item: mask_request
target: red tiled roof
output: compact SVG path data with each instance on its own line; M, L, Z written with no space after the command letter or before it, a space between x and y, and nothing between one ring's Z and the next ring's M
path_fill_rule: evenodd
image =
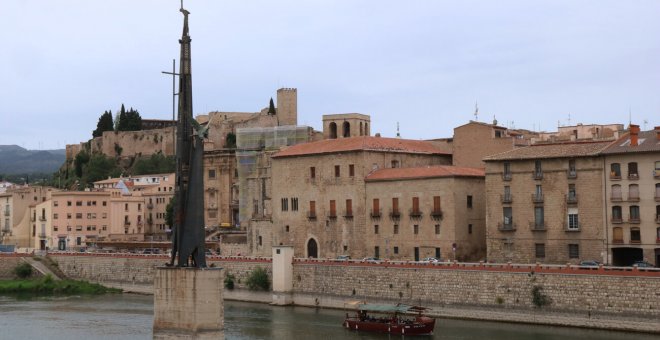
M513 160L533 159L554 158L576 157L596 156L605 148L613 142L607 141L605 142L577 142L563 143L541 144L536 144L526 147L518 148L501 153L489 156L482 159L485 161Z
M443 151L429 142L425 141L378 137L363 136L358 137L324 140L296 145L288 147L277 153L272 157L286 157L343 152L352 151L368 151L391 152L445 155L452 155Z
M449 166L430 166L426 167L406 168L390 168L377 170L370 174L364 179L367 181L381 181L407 179L436 178L445 177L485 177L485 170L482 168L476 168Z
M630 137L629 133L622 136L603 151L603 154L618 154L642 152L660 152L660 141L657 137L657 133L654 129L649 131L641 131L638 135L638 146L630 146Z

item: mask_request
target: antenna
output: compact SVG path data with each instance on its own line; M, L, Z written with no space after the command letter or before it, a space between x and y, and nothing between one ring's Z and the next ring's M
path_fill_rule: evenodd
M569 112L568 117L568 126L571 126L571 115Z
M396 137L398 138L402 137L400 135L399 125L399 122L397 122L397 132Z
M645 119L643 121L643 129L646 130L647 128L648 121L649 120Z
M629 105L629 125L633 124L632 123L631 114L631 108Z
M474 114L475 118L475 121L478 121L478 103L479 102L475 101L475 110Z

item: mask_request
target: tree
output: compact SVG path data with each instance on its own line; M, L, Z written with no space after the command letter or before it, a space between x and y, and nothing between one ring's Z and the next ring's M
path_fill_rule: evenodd
M75 175L80 179L83 175L83 167L89 162L90 158L89 154L84 151L82 151L78 153L74 159L74 169Z
M138 131L142 129L142 120L139 112L131 107L127 112L123 104L122 104L118 118L117 122L116 131Z
M103 154L93 154L83 170L83 182L86 187L96 181L107 179L109 177L117 177L121 174L121 170L118 168L114 159L107 157Z
M166 207L166 211L165 220L167 227L168 225L171 230L173 227L174 215L174 211L173 211L175 203L175 199L173 197L168 203Z
M113 131L114 129L114 124L112 115L111 111L103 111L105 112L101 115L97 124L97 128L93 131L93 137L97 137L102 136L102 133L106 131Z
M153 174L170 173L175 171L176 163L174 156L166 156L161 153L157 153L147 157L140 158L134 163L132 173L135 175Z
M235 149L236 147L236 136L235 134L230 132L230 133L227 134L226 139L225 148Z
M273 115L277 114L276 113L276 111L272 97L271 96L270 100L268 112L268 114Z

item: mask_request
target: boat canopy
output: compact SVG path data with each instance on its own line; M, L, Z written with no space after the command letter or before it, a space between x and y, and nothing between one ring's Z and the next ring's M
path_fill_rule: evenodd
M381 304L358 304L358 310L370 312L385 313L399 313L416 312L420 312L427 309L427 308L402 304L393 305Z

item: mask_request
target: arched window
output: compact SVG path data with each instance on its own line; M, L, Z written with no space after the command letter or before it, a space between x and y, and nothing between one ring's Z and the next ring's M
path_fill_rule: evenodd
M660 183L656 183L655 186L655 199L657 202L660 198Z
M346 121L344 122L343 123L343 130L342 128L343 133L343 137L346 138L350 137L351 136L350 129L350 123Z
M637 179L639 178L638 171L638 167L636 162L631 162L629 163L628 164L628 178L631 179Z
M361 121L359 124L359 135L362 136L363 134L363 124Z
M337 125L335 122L331 122L329 125L330 140L331 139L336 139L337 137Z
M615 243L623 243L623 231L621 227L617 227L613 228L613 238L612 242Z
M640 196L639 195L639 186L636 184L629 185L628 201L639 201Z
M369 136L370 136L370 133L368 127L368 123L365 123L364 126L364 135ZM660 170L659 171L660 173Z
M613 224L614 223L621 223L622 221L622 210L621 206L613 206L612 209L612 216L611 216Z
M318 256L318 246L316 240L312 238L312 239L309 240L307 244L307 254L309 258L317 258Z
M629 207L629 222L632 223L639 223L640 221L640 210L639 206L633 205Z

